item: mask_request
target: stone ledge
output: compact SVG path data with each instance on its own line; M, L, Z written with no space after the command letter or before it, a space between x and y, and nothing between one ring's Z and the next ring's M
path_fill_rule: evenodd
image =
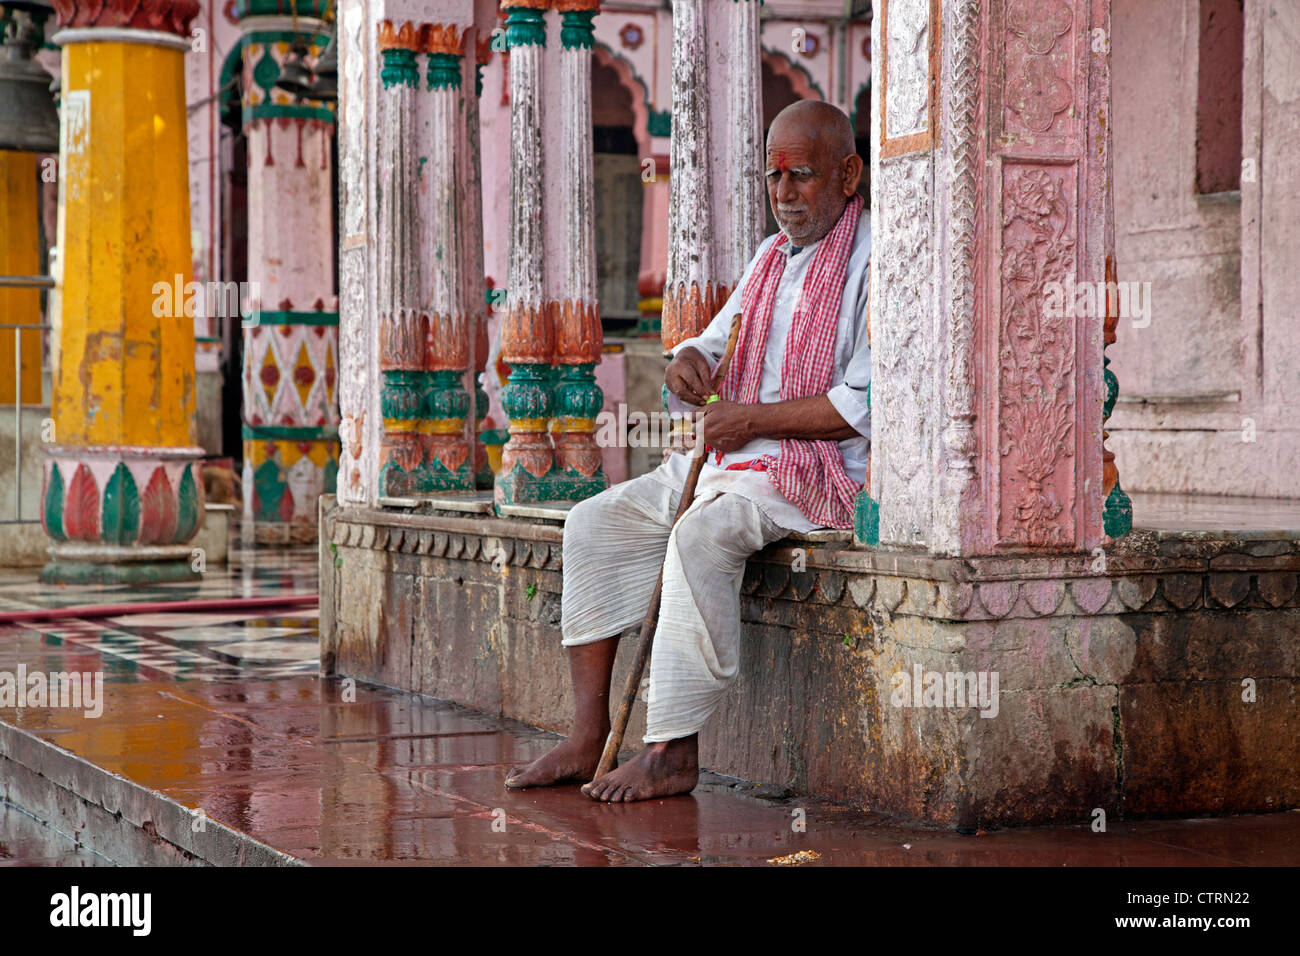
M57 832L121 865L145 865L282 866L305 865L299 860L208 817L201 832L193 830L194 812L175 800L101 768L18 727L0 721L0 798L26 811Z
M1300 607L1300 551L1289 550L1293 542L1278 539L1265 548L1237 539L1197 535L1194 542L1172 539L1189 550L1199 541L1195 554L1143 554L1108 557L1104 573L1090 570L1098 558L1090 554L1051 556L1010 555L976 558L947 558L903 552L844 549L838 542L780 542L756 554L747 567L742 593L762 597L780 597L943 620L968 621L1246 607L1271 608ZM417 514L382 509L342 508L333 513L329 540L336 546L561 570L563 528L551 523L518 519ZM793 570L801 560L808 570Z
M1300 574L1270 569L1279 556L1241 555L1256 571L1211 571L1205 558L1149 556L1138 569L1089 574L1089 555L1052 558L1013 556L968 561L827 547L804 547L807 570L793 571L794 542L758 554L747 566L742 590L740 676L701 735L702 766L919 820L948 824L1086 822L1095 806L1119 816L1247 812L1300 806L1300 731L1295 704L1300 688ZM561 634L562 528L519 520L386 515L381 526L363 509L330 508L323 501L322 564L322 669L438 697L564 733L572 704ZM893 700L893 680L916 669L944 674L1000 673L999 715L987 720L969 707L910 706ZM617 650L614 688L624 682L635 641L625 639ZM635 705L627 740L638 741L644 729L644 702ZM1243 678L1251 678L1259 698L1244 702Z

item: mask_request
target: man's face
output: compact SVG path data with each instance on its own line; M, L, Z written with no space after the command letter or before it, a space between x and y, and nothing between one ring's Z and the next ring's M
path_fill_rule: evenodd
M834 226L843 211L845 198L856 186L846 191L842 158L831 155L824 136L816 139L796 122L775 124L769 134L766 155L766 183L771 207L778 224L791 242L798 246L809 245L824 237Z

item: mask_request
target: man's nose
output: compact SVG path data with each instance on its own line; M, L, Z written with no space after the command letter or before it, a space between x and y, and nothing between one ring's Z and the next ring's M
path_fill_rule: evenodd
M778 179L777 188L777 197L778 201L784 203L793 201L797 199L798 195L794 187L794 182L793 178L789 173L783 172Z

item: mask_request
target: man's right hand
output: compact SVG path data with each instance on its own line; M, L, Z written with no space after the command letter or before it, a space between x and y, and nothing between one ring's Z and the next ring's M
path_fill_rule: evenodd
M694 348L687 348L680 351L667 367L664 379L669 390L684 402L692 405L703 406L712 393L711 374L711 365L703 353Z

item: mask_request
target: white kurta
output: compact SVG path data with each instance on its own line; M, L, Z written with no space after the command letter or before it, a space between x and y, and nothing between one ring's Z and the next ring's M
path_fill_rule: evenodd
M838 442L848 478L864 484L870 451L870 410L866 395L872 367L867 332L870 247L870 212L864 206L848 264L839 317L829 400L847 423L860 434ZM764 472L726 471L728 465L749 461L766 454L780 456L780 440L759 438L724 456L719 465L711 453L701 475L699 486L740 494L757 503L771 519L795 531L808 531L818 527L777 491ZM765 403L779 401L784 347L802 291L804 279L820 241L791 255L788 241L783 248L789 258L777 289L758 398ZM673 355L688 347L699 349L715 367L724 353L732 317L741 310L742 290L760 260L777 237L767 237L747 267L741 282L704 332L675 346ZM669 458L669 473L677 487L683 485L690 461L679 455ZM668 410L679 412L695 410L670 394Z
M715 463L712 455L702 471L694 503L674 528L673 520L689 467L689 456L675 454L653 472L615 486L574 506L566 519L563 548L562 633L565 647L616 637L642 620L661 566L665 575L661 607L651 660L645 743L675 739L698 733L739 671L740 631L740 587L747 559L756 551L794 531L816 527L770 483L765 472L725 470L726 465L780 452L780 441L759 438ZM859 435L839 443L849 477L862 482L868 462L870 429L866 391L870 375L870 355L867 345L867 270L870 251L869 214L864 209L849 262L837 335L830 401ZM760 386L760 401L778 402L785 342L816 245L792 254L778 286ZM732 317L739 310L743 285L775 237L769 237L746 269L744 280L702 335L681 343L677 350L693 345L717 364L723 352ZM688 406L670 404L670 410L690 410Z

